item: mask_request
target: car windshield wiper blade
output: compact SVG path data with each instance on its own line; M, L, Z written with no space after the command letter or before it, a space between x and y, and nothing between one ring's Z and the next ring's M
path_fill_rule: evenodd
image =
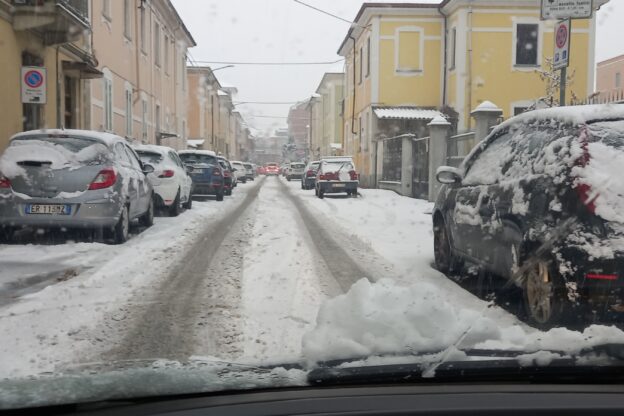
M403 355L385 356L379 358L405 358L407 362L398 364L356 365L358 361L365 360L370 357L364 357L324 362L308 373L308 383L316 385L372 384L380 383L471 381L501 381L560 382L565 379L571 382L585 381L590 382L598 382L611 381L624 382L624 344L612 343L605 343L581 350L577 353L544 349L532 351L493 349L464 349L459 351L466 355L466 360L453 360L438 362L433 357L431 361L422 361L423 356L444 354L443 350L408 356ZM549 353L553 355L548 364L541 365L531 364L531 355L540 352ZM591 358L600 359L600 364L594 364L590 361L579 362L579 358ZM412 363L408 362L410 356L421 361Z

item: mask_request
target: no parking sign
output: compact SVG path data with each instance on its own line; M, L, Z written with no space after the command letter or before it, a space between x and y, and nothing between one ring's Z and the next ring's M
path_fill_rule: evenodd
M46 104L46 86L47 76L46 69L42 67L24 66L21 71L21 87L22 103L27 103Z
M553 62L554 69L559 69L568 67L569 63L571 28L570 19L566 19L558 22L555 26L555 32L554 34L555 40Z

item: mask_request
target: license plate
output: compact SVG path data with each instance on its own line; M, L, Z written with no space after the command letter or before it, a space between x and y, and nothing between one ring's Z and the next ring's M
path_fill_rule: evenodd
M196 168L190 173L194 174L199 175L204 173L204 169L200 169Z
M342 188L346 186L346 185L342 183L337 183L339 184L333 184L332 187L335 188Z
M26 207L26 214L37 214L60 215L71 215L71 205L51 204L27 204Z

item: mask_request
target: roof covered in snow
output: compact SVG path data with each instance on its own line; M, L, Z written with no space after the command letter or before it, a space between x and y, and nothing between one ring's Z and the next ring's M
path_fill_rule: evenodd
M212 156L216 156L216 154L214 151L206 150L181 150L177 152L180 154L198 154Z
M164 154L169 151L174 150L171 148L172 147L147 144L143 144L139 145L133 146L135 150L140 151L147 151L162 154Z
M118 141L126 141L124 138L114 134L88 130L66 129L43 129L37 130L28 131L16 134L10 139L23 138L33 136L40 136L44 135L57 136L65 136L91 138L109 146Z
M193 148L197 148L198 146L202 146L205 142L205 140L201 139L188 139L187 142L187 146Z
M427 120L431 120L438 116L443 117L442 113L436 110L410 106L399 106L395 107L378 107L373 110L378 119L406 119Z

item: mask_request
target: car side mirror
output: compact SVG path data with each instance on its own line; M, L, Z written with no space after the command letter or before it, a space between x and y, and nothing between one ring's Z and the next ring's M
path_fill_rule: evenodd
M143 164L142 166L142 170L144 174L146 174L153 173L155 170L154 166L150 164Z
M236 172L238 170L236 168L232 168L232 172Z
M452 167L448 166L442 166L437 169L436 173L436 177L437 181L443 184L454 184L462 182L462 176L457 168Z

